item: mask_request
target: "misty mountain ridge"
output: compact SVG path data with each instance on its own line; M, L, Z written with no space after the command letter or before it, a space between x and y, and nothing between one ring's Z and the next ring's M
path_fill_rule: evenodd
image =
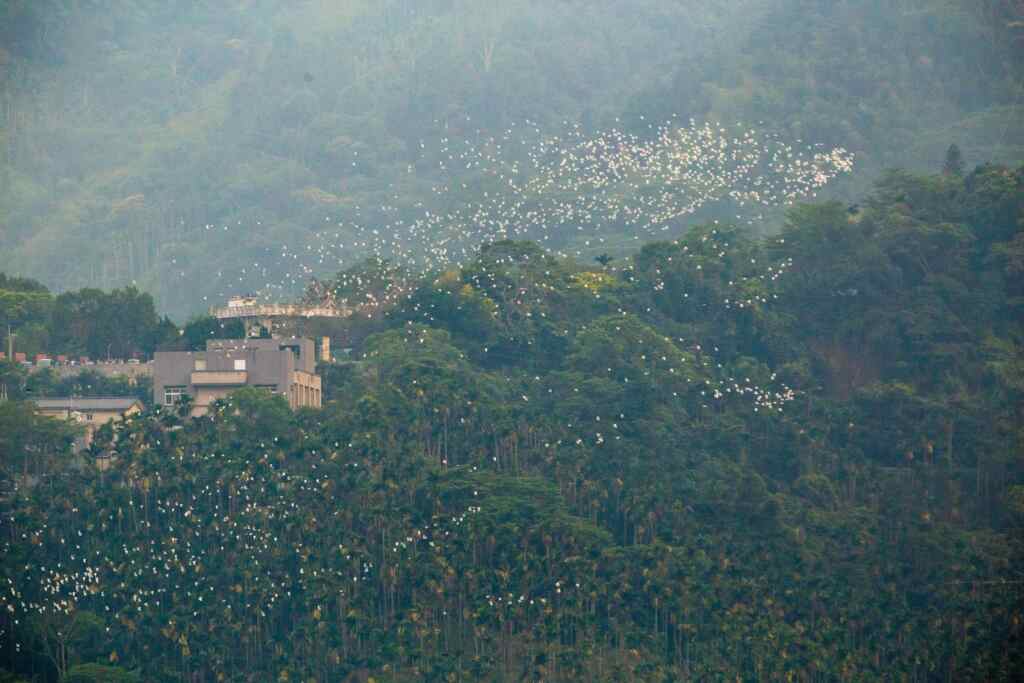
M837 3L751 0L707 7L700 3L586 3L503 2L500 8L448 0L432 2L274 3L135 3L101 14L85 3L11 2L0 22L0 137L6 150L0 194L1 270L37 277L55 290L135 284L156 296L159 307L181 318L233 293L332 273L368 254L348 240L339 260L296 265L278 257L283 244L295 255L315 248L326 225L382 226L398 215L414 220L436 202L431 190L445 178L436 163L450 141L476 142L527 125L556 136L574 124L586 133L614 129L642 137L663 121L718 121L776 132L791 143L844 147L856 155L855 172L828 192L854 201L887 166L936 170L947 146L956 141L969 163L1021 161L1020 40L996 3L903 1L884 8ZM757 229L776 230L782 217L775 212ZM474 169L463 169L463 181L480 186ZM732 216L727 204L715 215Z

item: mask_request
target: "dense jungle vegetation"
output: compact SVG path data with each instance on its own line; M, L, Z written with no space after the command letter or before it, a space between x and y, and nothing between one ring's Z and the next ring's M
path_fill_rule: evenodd
M593 0L291 0L0 0L0 351L13 330L18 352L147 359L158 349L201 349L207 339L245 334L204 314L210 305L251 290L296 300L356 302L356 314L327 332L351 352L321 366L326 406L292 412L283 399L253 388L235 392L204 419L188 419L188 405L152 406L149 387L87 372L67 379L0 360L0 683L551 681L1024 681L1024 20L1020 0ZM587 188L616 208L663 207L706 184L711 202L657 223L640 239L624 220L589 219L596 202L572 204L540 241L493 239L474 210L462 244L439 231L451 206L512 208L497 224L537 219L576 189L563 175L545 179L554 196L505 195L485 164L525 130L558 165L559 139L607 131L594 155L572 159L603 183L608 168L638 155L696 156L692 168L659 166L678 187L644 185L629 175ZM37 414L34 397L133 393L148 400L145 412L101 429L87 451L72 452L77 426ZM785 152L748 163L752 187L777 203L741 217L737 205L755 195L728 193L736 149L755 137ZM644 148L664 121L693 122L700 145ZM805 149L833 151L832 167L775 183L769 172L803 165ZM388 231L400 220L424 226L405 244ZM411 259L428 248L453 259Z
M1024 676L1024 315L1024 169L989 164L964 173L953 156L942 175L888 172L858 206L826 201L794 207L780 235L760 237L722 223L699 226L679 239L649 244L631 257L587 263L552 257L530 242L486 245L472 263L427 277L361 341L356 360L322 368L333 398L323 410L289 411L284 401L254 389L237 392L209 418L185 420L186 407L153 409L101 434L89 454L70 457L68 429L13 400L0 404L3 492L0 561L0 662L9 681L145 681L798 680L1013 681ZM98 468L92 456L114 452L109 469Z
M986 161L1015 165L1024 161L1023 11L1016 0L904 0L856 2L825 0L732 0L728 2L519 0L491 3L462 0L306 0L302 1L8 0L0 4L0 264L0 272L36 278L55 291L136 286L154 296L159 309L181 320L234 293L256 290L281 277L289 262L272 259L284 244L299 254L328 227L345 220L371 225L429 207L445 140L474 140L531 122L552 136L574 123L586 130L618 128L644 136L651 122L672 118L747 123L794 140L844 147L857 154L857 173L830 191L848 202L862 195L883 169L934 170L948 144L957 142L970 166Z

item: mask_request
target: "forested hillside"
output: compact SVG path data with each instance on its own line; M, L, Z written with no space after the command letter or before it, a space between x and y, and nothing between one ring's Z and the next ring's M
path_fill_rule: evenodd
M445 206L432 192L450 142L475 143L525 127L555 137L578 125L582 131L617 129L643 137L665 119L751 125L794 142L846 148L856 154L856 172L830 191L847 199L858 197L885 167L937 170L946 147L957 142L970 165L987 160L1015 164L1023 160L1021 9L1013 0L906 0L860 3L811 0L732 0L722 3L645 0L631 3L519 0L494 4L462 0L306 1L238 0L227 2L7 0L0 10L0 271L37 278L53 290L137 286L155 297L159 308L181 319L228 295L337 270L337 258L302 259L321 242L325 228L356 224L375 230L401 216L410 221ZM352 233L340 237L348 264L372 251ZM473 184L478 168L446 169ZM726 200L714 210L731 217L733 206Z
M290 412L285 402L254 389L237 392L207 419L186 420L187 408L152 410L98 436L91 454L117 454L107 471L68 455L58 425L29 419L21 402L0 403L3 476L0 599L0 660L15 680L114 681L333 681L1020 680L1024 673L1024 328L1024 169L988 164L965 174L952 162L943 176L889 172L856 207L829 201L795 206L780 234L763 238L723 222L701 225L680 239L650 243L632 257L585 262L552 256L531 242L489 244L464 266L433 274L373 319L377 331L357 348L358 360L322 368L334 399L321 411Z
M6 343L7 330L11 328L16 340L15 348L32 359L36 354L64 354L77 359L80 355L96 359L125 359L138 356L150 356L158 345L176 340L179 335L177 327L165 316L161 318L157 315L153 297L132 286L107 292L90 288L55 295L39 282L29 278L9 277L0 272L0 335Z

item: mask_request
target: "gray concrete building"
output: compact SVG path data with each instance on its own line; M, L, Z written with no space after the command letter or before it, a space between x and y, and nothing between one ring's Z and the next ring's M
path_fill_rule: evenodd
M34 400L39 413L48 416L70 420L84 427L84 434L75 441L74 448L75 452L81 451L92 443L95 433L102 425L115 420L119 420L142 411L143 403L135 397L48 397Z
M193 399L192 416L205 415L213 402L244 386L262 388L284 396L293 409L306 406L322 407L321 378L315 374L316 362L314 341L306 338L278 338L264 339L249 338L233 340L208 340L205 351L158 351L154 358L154 400L157 405L171 406L185 394Z

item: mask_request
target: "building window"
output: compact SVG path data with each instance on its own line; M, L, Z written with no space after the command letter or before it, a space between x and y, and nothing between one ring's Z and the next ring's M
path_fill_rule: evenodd
M236 359L233 361L234 365L234 371L246 371L246 359Z
M301 350L299 346L291 345L281 345L280 348L282 350L290 350L298 363L301 357Z
M205 371L207 368L207 362L205 358L196 358L194 361L194 371Z
M254 385L255 388L260 389L266 390L272 393L276 393L277 389L277 384L261 384L259 385Z
M164 390L164 405L168 406L172 406L178 402L182 397L186 395L186 386L166 386Z

